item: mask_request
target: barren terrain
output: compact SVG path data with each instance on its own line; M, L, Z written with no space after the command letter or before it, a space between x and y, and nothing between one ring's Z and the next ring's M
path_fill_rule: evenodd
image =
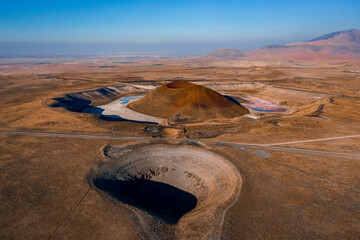
M360 65L356 62L304 62L216 59L141 60L105 59L94 60L58 61L50 65L19 59L17 63L6 64L6 59L2 60L0 68L0 199L0 239L331 239L360 239ZM129 112L125 102L135 96L143 96L164 84L178 80L186 81L204 86L232 99L249 110L249 114L232 118L218 117L199 122L164 122L148 111L146 117L140 113Z

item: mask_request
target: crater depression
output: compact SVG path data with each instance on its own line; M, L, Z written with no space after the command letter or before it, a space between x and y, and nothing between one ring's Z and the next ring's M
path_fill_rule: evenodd
M189 234L192 236L196 235L202 238L206 235L216 236L221 226L220 222L226 210L236 199L241 190L242 179L238 171L229 161L214 153L198 147L183 145L156 144L152 145L136 147L125 150L121 147L107 147L104 152L112 159L99 169L93 179L94 185L108 196L117 200L137 213L143 220L144 228L153 231L151 227L146 227L160 221L166 228L171 227L177 236L181 238ZM161 238L161 233L149 233ZM189 224L197 228L188 228Z

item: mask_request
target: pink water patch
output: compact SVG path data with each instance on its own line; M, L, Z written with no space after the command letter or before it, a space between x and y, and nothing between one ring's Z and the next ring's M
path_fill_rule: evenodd
M241 104L243 105L249 109L260 112L286 112L287 110L287 108L282 107L270 101L261 99L256 97L250 96L243 96L241 97L249 102Z

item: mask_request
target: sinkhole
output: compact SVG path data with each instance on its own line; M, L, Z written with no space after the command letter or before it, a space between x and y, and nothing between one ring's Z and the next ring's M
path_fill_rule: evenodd
M139 213L154 218L171 225L178 224L182 222L196 222L200 224L202 220L197 219L215 219L210 225L216 225L216 221L220 221L223 212L241 190L242 179L237 169L226 159L212 152L199 147L184 145L157 144L153 145L145 145L127 148L121 147L108 147L103 151L110 159L98 169L92 180L95 187L110 197Z

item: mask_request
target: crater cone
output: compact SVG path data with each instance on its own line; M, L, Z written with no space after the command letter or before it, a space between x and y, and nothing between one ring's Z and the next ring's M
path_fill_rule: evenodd
M208 88L184 81L174 81L164 85L147 94L146 96L130 104L129 108L139 112L154 116L168 119L170 123L176 123L197 122L215 118L232 118L241 116L248 113L247 109L234 100L224 96Z

